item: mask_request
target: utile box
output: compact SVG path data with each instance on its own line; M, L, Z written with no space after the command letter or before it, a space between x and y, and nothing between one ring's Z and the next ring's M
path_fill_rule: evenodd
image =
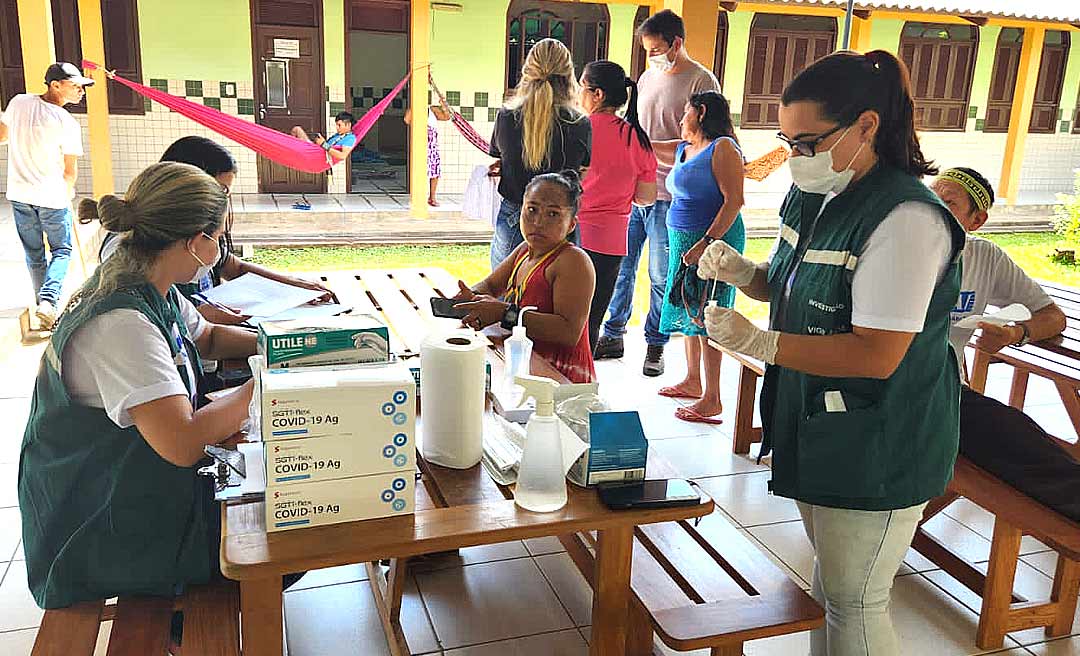
M258 328L258 353L264 356L266 367L270 369L347 364L357 364L389 361L389 330L377 317L363 314L347 314L315 320L263 321Z

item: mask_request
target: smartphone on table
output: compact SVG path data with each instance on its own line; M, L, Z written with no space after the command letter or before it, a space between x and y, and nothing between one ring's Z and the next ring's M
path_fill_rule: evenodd
M612 509L647 508L658 508L700 504L701 497L692 484L687 479L654 479L630 483L606 483L597 486L599 497L606 506Z

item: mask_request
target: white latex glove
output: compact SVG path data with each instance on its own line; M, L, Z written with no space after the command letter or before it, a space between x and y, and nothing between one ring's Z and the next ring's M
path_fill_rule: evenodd
M733 309L710 305L705 310L707 332L709 337L718 344L726 349L758 359L774 365L780 332L760 329L745 317Z
M723 241L718 240L711 243L705 250L698 263L698 277L704 280L717 280L740 287L745 287L751 283L756 271L756 263L742 255L730 245Z

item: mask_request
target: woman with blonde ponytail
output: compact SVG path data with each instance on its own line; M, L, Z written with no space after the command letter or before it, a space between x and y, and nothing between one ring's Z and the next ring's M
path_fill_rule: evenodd
M209 481L195 472L206 445L222 443L242 429L253 388L250 382L225 399L201 405L197 386L200 358L243 358L256 352L255 335L238 327L209 324L176 289L176 285L200 278L219 258L219 241L225 228L227 193L218 181L192 165L157 162L134 178L123 198L112 195L79 203L80 219L99 219L105 229L124 235L117 250L74 295L56 323L36 381L32 410L22 444L18 485L29 586L38 604L45 609L128 594L172 595L178 584L205 582L217 572L218 518Z
M492 175L500 175L499 192L503 199L496 223L491 254L492 270L524 241L519 225L521 209L526 186L537 175L569 169L578 170L589 165L591 145L591 125L576 105L579 92L570 51L560 41L548 38L537 42L527 55L520 80L509 102L498 112L489 154L499 160L491 166Z

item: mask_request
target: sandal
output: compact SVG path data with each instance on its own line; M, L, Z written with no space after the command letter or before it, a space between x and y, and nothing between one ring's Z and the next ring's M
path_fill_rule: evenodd
M658 395L669 398L684 399L700 399L702 395L693 395L679 391L675 385L661 388L658 392Z
M715 417L706 417L688 408L683 407L676 410L675 415L680 420L693 423L700 423L710 425L719 425L723 423L722 419Z

